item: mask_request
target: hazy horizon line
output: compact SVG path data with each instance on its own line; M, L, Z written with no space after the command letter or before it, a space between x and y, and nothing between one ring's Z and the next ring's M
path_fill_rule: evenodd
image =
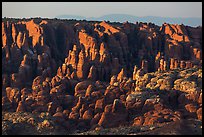
M37 16L23 17L11 17L5 16L3 17L2 15L2 18L40 18L38 17L43 18L47 18L52 19L53 18L53 19L58 17L61 16L73 16L84 17L88 19L89 18L98 18L108 15L125 15L137 17L155 17L170 18L184 18L182 19L191 18L197 18L202 19L202 17L172 17L166 16L168 17L160 16L149 15L143 16L138 16L129 14L119 13L109 13L111 14L106 14L96 17L92 16L90 17L86 17L81 15L73 14L60 14L54 17L47 17L41 16Z

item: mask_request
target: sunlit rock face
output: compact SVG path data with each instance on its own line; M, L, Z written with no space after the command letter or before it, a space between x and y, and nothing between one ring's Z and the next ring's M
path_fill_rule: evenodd
M202 27L194 27L164 23L161 27L151 23L116 23L106 22L65 20L43 19L35 19L21 20L9 19L6 21L2 21L2 108L7 111L39 113L44 112L48 112L59 123L67 127L72 127L76 128L81 127L91 128L100 127L106 128L129 124L134 126L141 125L148 125L173 121L177 121L183 118L193 117L202 121Z

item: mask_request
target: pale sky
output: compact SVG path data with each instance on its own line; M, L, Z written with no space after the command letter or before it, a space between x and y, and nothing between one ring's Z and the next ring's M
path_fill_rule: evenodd
M14 17L16 18L39 17L54 18L59 15L77 15L87 17L99 17L108 14L127 14L137 16L150 16L173 17L198 17L202 18L202 2L2 2L2 17Z

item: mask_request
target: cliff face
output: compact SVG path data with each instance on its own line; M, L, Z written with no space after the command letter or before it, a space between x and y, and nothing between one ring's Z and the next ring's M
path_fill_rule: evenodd
M174 88L172 84L176 78L171 75L165 79L160 80L156 86L152 79L151 75L145 75L146 73L156 71L165 72L179 68L184 69L192 68L195 66L201 67L202 63L202 27L193 28L189 26L168 24L164 23L161 27L153 24L139 23L132 24L127 22L121 24L102 22L70 21L33 19L29 21L2 21L2 105L5 110L10 109L16 111L43 112L47 111L54 116L59 117L63 114L67 116L67 118L76 120L80 118L91 121L92 125L97 124L104 127L111 127L127 120L128 115L136 108L144 113L149 111L149 104L158 104L153 100L147 98L133 105L135 95L131 95L130 93L134 91L141 91L148 87L150 89L170 90ZM147 118L144 125L148 124L148 114L143 117L136 117L135 124L142 119ZM108 122L114 117L117 117L112 125ZM202 96L201 92L196 93L197 96ZM125 98L130 94L129 101ZM173 113L169 109L167 113ZM63 112L66 108L68 112Z
M105 22L97 23L84 22L68 23L70 22L42 20L38 21L31 20L29 21L20 21L12 24L12 21L2 22L2 53L3 74L11 75L14 73L17 75L24 75L31 80L38 75L45 75L45 77L49 75L54 76L56 71L60 73L59 67L64 63L64 69L62 73L71 76L72 73L75 73L78 79L86 79L93 74L95 79L106 81L109 81L111 76L118 74L122 68L127 70L127 75L131 76L135 65L143 69L147 72L158 70L158 69L163 70L178 68L192 67L195 65L200 65L202 58L202 28L193 28L188 26L180 25L163 24L161 27L151 24L141 23L131 24L127 22L119 25L109 24ZM24 71L28 71L25 75ZM28 82L30 80L24 80Z

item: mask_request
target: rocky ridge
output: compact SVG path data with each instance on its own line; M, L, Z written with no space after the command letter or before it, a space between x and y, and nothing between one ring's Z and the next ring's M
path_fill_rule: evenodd
M29 112L34 114L47 113L54 118L56 123L60 124L63 128L84 129L88 130L92 129L99 130L106 128L116 127L120 125L137 126L142 126L160 124L167 122L178 121L182 119L191 118L202 120L202 28L199 27L195 28L189 26L168 24L164 23L161 27L150 23L129 23L117 24L105 22L88 22L84 21L74 22L65 22L58 20L49 20L34 19L27 21L2 21L2 107L3 111L17 112Z

